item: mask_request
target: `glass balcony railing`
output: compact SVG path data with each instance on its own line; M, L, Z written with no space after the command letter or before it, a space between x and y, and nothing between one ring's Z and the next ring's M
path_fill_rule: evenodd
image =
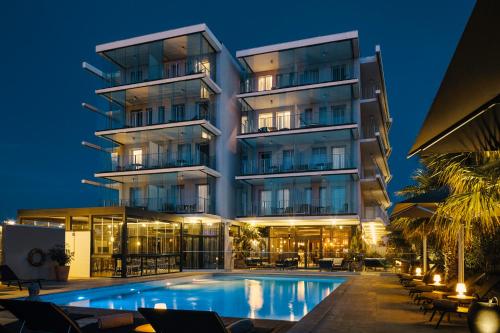
M311 128L347 124L352 122L352 112L343 105L339 107L335 106L325 107L315 105L311 105L302 111L293 113L285 111L268 112L256 114L257 113L250 113L246 116L242 116L241 130L241 134L258 133L265 133L277 131L284 131L294 129ZM313 108L320 109L312 112Z
M169 213L183 213L187 214L200 213L214 214L214 203L211 198L199 197L194 197L189 198L161 197L152 197L154 198L145 197L130 199L113 200L105 202L105 206L121 206L137 208L142 208L154 211L157 211Z
M284 156L261 159L243 160L241 163L241 175L273 174L277 173L301 172L327 170L338 170L355 168L356 165L353 157L343 154L333 155L335 154L325 155L321 156L312 156L309 158L304 157L299 159L283 157Z
M198 166L203 165L211 168L215 167L215 156L208 156L197 154L160 154L144 154L131 156L112 158L110 171L130 171L146 169L176 168L181 167Z
M106 118L106 121L99 126L104 130L127 128L139 127L163 124L175 123L188 121L201 120L206 120L215 125L216 123L215 112L215 104L207 102L205 103L199 103L191 107L182 105L181 108L178 104L176 107L168 108L163 107L147 108L140 110L129 111L125 112L121 110L112 111L113 116Z
M285 70L270 74L258 73L248 74L241 82L240 89L241 93L246 93L266 91L299 86L330 82L347 80L355 78L354 69L352 62L337 64L322 64L315 67L309 67L299 71L287 71Z
M200 56L189 58L174 62L169 62L158 65L145 64L120 70L107 74L107 87L113 87L123 85L139 83L151 81L185 76L190 75L205 73L215 81L215 73L214 69L215 65L215 55L208 55L206 56Z
M343 198L336 200L312 200L308 201L304 199L300 200L284 200L262 201L246 206L241 207L238 213L238 216L255 216L259 217L274 216L303 216L334 215L345 215L354 213L350 210L354 209Z
M388 220L389 220L387 211L379 206L368 206L364 208L364 218L367 219L372 219L381 218L383 221L388 222Z

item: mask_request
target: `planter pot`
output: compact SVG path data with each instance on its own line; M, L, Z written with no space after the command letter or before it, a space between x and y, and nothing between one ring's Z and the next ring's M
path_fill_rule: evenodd
M474 302L470 307L468 314L468 325L471 333L491 333L500 332L500 308L498 303L492 302Z
M70 266L55 266L55 272L56 280L59 281L67 281L68 279L69 274Z

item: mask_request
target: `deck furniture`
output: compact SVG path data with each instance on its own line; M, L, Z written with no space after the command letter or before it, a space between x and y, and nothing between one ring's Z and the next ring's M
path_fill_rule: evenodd
M19 290L22 290L22 286L27 284L36 283L39 285L40 289L42 289L41 281L43 281L43 279L20 279L11 268L7 265L0 265L0 279L2 283L7 284L7 286L11 286L13 284L17 284L19 288Z
M210 311L176 310L141 308L137 309L141 314L151 325L156 333L166 333L170 332L183 333L204 332L219 333L249 333L254 331L253 322L248 319L244 319L237 321L231 325L225 326L222 320L216 312Z

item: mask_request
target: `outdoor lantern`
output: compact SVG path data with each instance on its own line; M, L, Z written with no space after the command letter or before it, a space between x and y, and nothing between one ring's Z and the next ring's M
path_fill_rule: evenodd
M463 283L457 283L456 287L456 291L458 294L458 296L463 297L465 292L467 291L466 288L465 284Z
M166 303L157 303L154 305L154 309L165 309L166 311L167 307Z
M435 274L433 278L433 280L435 284L439 284L441 281L441 276L439 274Z
M421 276L422 270L420 267L417 267L415 271L416 271L416 276Z
M470 332L475 333L496 333L500 331L500 307L496 298L492 298L487 302L473 302L470 307L467 317L468 324Z

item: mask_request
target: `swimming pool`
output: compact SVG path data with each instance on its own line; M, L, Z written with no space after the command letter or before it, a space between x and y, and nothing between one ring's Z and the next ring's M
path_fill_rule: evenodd
M177 282L173 280L164 280L130 284L60 293L42 296L43 300L62 305L128 310L135 310L140 307L166 307L170 309L203 310L217 311L223 317L240 317L297 321L309 312L345 280L341 278L262 276L213 275L181 280Z

